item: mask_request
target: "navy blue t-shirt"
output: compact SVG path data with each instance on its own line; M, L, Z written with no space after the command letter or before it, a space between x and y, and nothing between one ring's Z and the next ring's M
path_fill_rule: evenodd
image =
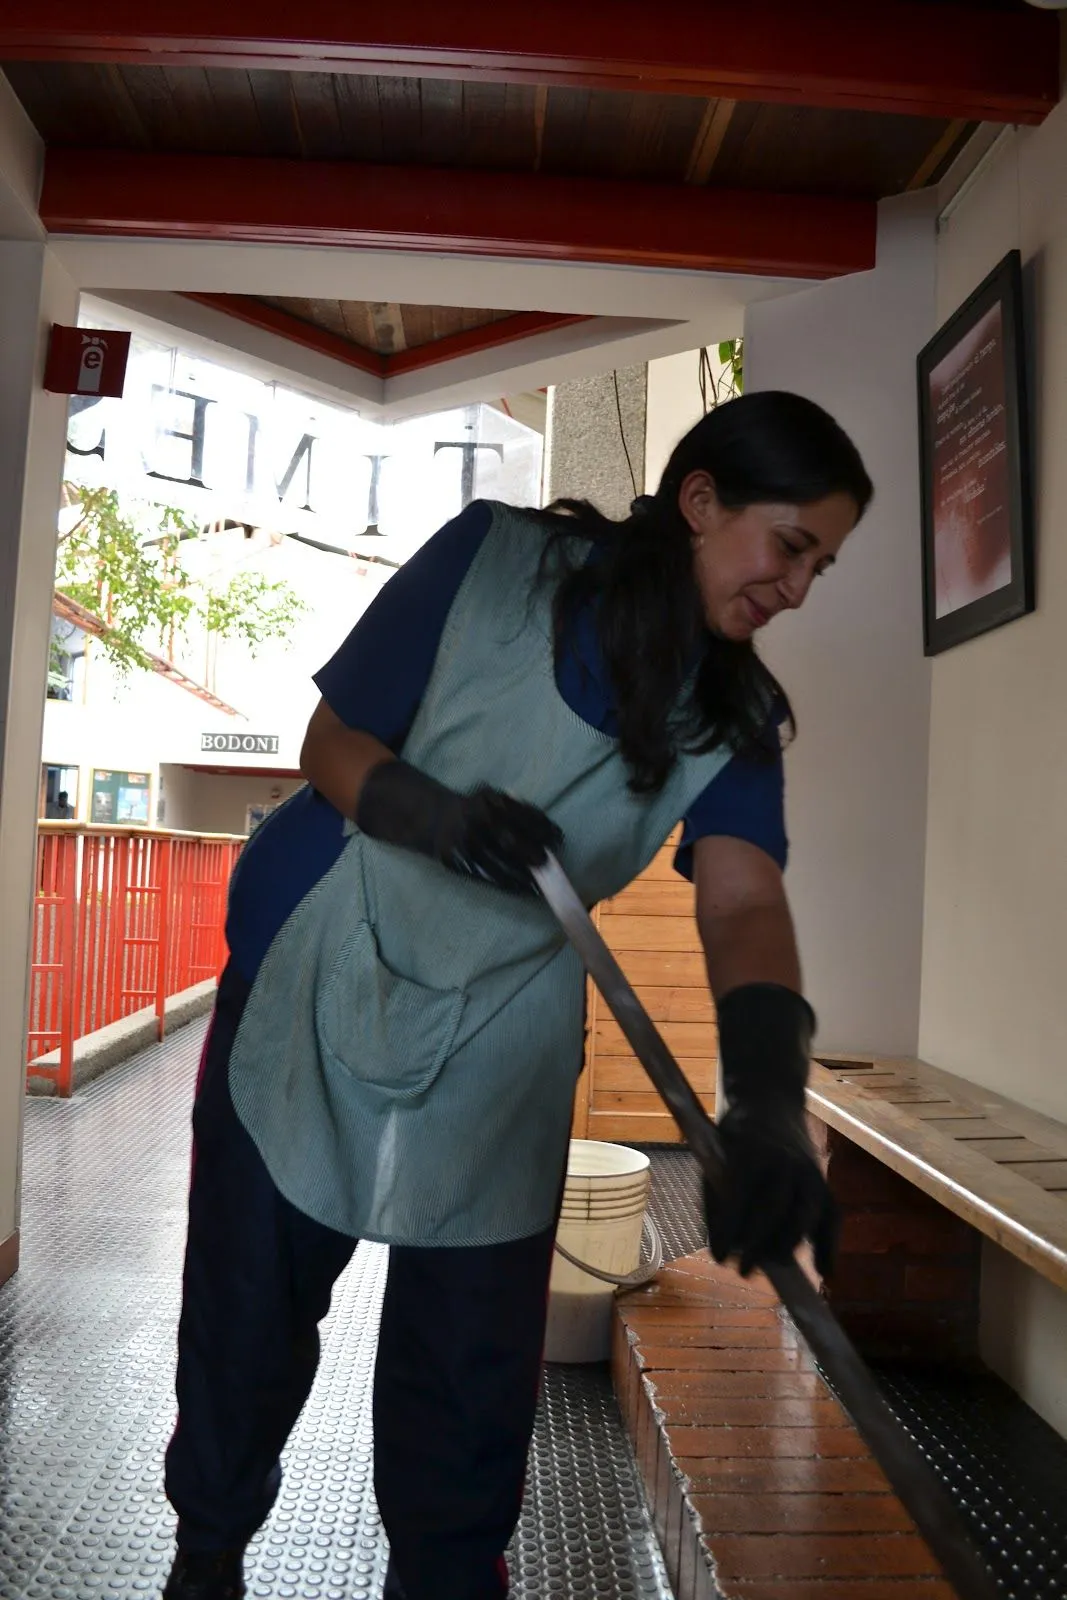
M399 754L429 682L445 621L459 588L490 527L492 514L489 504L477 501L444 527L390 579L330 661L313 679L331 710L348 726L366 731ZM345 845L341 813L307 785L264 821L245 847L232 883L226 931L234 963L251 983L274 936L311 887L330 869ZM784 868L787 854L782 760L756 761L733 756L687 811L675 866L691 879L694 840L709 835L739 837L761 848ZM599 731L615 735L617 726L606 669L600 655L591 611L578 616L557 661L556 685L570 708Z

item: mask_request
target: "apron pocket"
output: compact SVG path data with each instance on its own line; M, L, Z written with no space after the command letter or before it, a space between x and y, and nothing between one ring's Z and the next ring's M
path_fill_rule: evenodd
M463 990L435 990L393 973L382 961L371 925L361 921L353 930L315 999L315 1024L320 1049L327 1064L395 1100L414 1099L426 1091L437 1077L453 1045L465 999Z

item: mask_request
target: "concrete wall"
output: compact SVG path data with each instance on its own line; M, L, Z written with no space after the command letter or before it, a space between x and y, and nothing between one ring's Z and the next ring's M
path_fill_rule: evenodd
M787 817L792 849L787 883L797 919L807 989L817 1013L821 1047L913 1054L918 1042L930 671L922 653L915 355L933 331L935 239L931 200L918 195L881 207L877 270L812 288L750 308L746 324L746 388L790 388L820 402L844 424L861 450L876 487L876 501L832 572L816 584L803 611L780 618L769 631L763 652L794 701L800 735L787 757Z
M1067 969L1067 714L1063 708L1067 673L1067 452L1067 186L1067 103L1040 128L1006 135L982 176L942 224L937 249L937 315L944 321L1010 248L1021 248L1026 278L1032 382L1038 602L1036 613L938 656L933 662L928 826L920 1046L924 1057L1061 1119L1067 1119L1067 1074L1064 1070L1064 976ZM1067 1297L991 1246L987 1248L983 1335L985 1357L1052 1423L1067 1434Z
M562 384L550 390L546 442L545 501L561 497L589 498L609 517L624 518L636 493L643 493L646 396L646 370L644 365Z

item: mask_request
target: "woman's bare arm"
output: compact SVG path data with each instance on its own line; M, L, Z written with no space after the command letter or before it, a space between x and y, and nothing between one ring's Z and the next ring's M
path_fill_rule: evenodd
M736 838L715 836L697 839L694 847L697 917L712 992L717 1001L734 989L750 983L773 983L801 993L801 972L793 924L780 869L771 857L755 845Z
M320 701L308 725L300 755L300 770L307 781L345 816L354 820L364 782L369 772L382 762L395 759L393 752L373 735L347 726L337 717L324 700Z

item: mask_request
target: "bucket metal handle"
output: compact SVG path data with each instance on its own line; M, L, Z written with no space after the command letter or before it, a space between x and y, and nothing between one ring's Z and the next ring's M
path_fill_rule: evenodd
M633 1272L625 1275L613 1274L592 1265L573 1255L556 1239L554 1248L565 1261L598 1280L620 1289L641 1287L653 1279L663 1266L664 1256L663 1241L650 1215L646 1211L642 1224L642 1245L647 1248L648 1260Z

